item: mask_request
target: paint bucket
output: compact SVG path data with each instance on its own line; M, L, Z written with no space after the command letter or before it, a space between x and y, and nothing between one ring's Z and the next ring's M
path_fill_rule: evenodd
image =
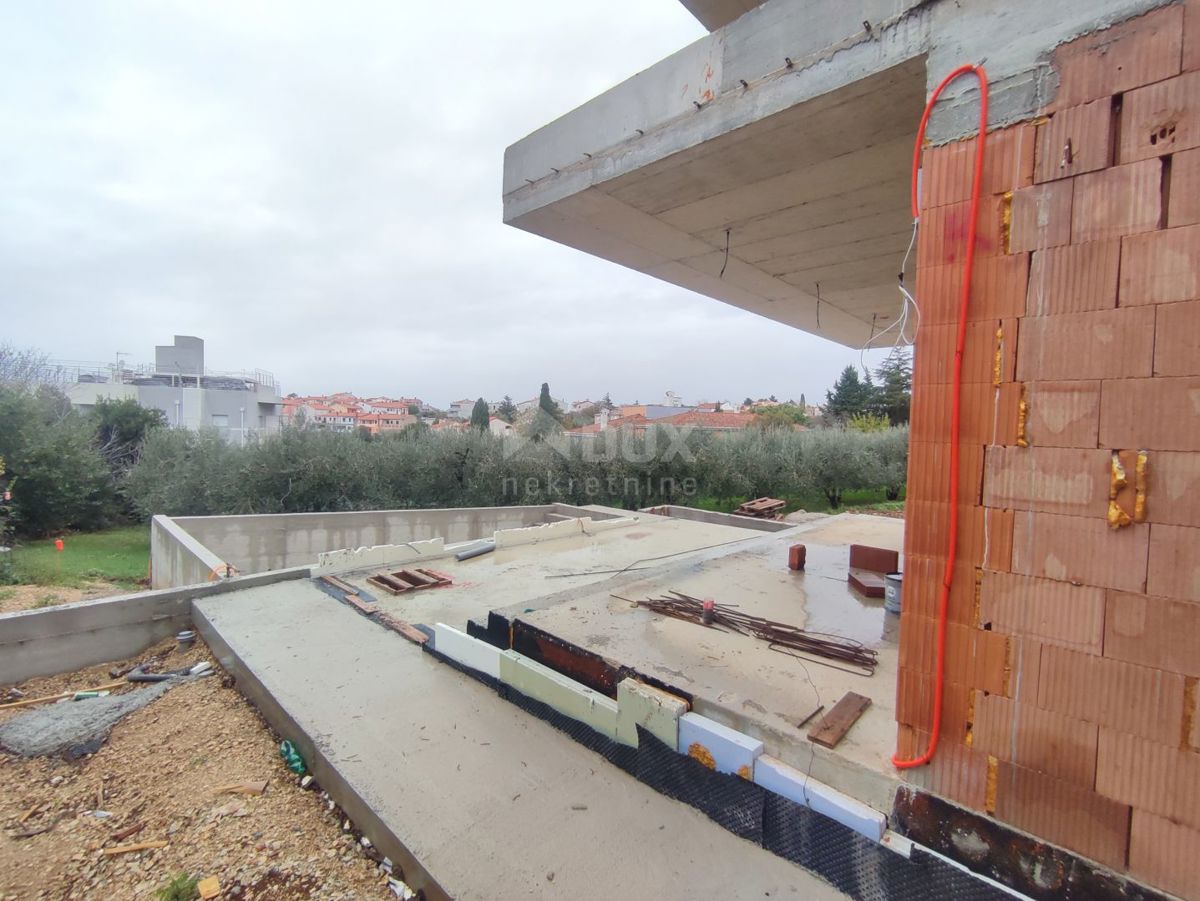
M184 630L177 633L176 638L178 645L181 650L185 650L191 647L195 640L197 634L192 630Z
M903 574L899 572L885 573L884 607L887 612L898 614L901 612Z

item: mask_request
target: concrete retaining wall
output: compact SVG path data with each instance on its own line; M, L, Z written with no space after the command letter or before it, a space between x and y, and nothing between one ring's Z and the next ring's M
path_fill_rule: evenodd
M663 505L655 507L643 508L640 512L706 523L772 532L793 528L797 524L781 521L759 519L752 517L729 514L676 505Z
M196 597L309 576L308 568L291 569L187 586L100 599L46 609L24 611L0 615L0 684L13 684L32 677L67 672L101 663L131 657L158 641L190 626L192 600Z
M151 542L151 587L156 589L199 584L224 578L227 572L226 563L171 518L157 514L152 518L150 530Z
M175 518L173 523L200 548L223 567L226 562L244 574L315 564L321 553L340 549L392 545L442 538L447 544L492 536L496 530L526 527L542 523L551 515L590 516L594 519L609 519L612 514L561 504L529 506L227 516ZM168 550L165 542L154 558L155 586L185 583L165 581L173 576L177 556L186 559L194 546L181 540L184 550ZM165 569L162 581L158 575L160 565Z

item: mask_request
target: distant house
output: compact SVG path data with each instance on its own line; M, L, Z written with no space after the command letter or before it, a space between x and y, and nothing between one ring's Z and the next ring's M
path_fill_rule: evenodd
M389 412L374 412L361 414L358 418L358 426L366 428L372 434L395 432L401 431L408 426L417 422L418 418L406 412L401 413Z
M470 418L475 401L471 399L464 399L451 402L447 411L451 417L466 420Z
M633 405L623 405L619 410L621 417L641 416L649 420L657 420L695 409L691 407L647 404L637 404Z
M510 434L514 431L512 424L496 416L490 416L488 425L489 431L494 435L502 436Z
M640 414L609 418L602 412L598 414L594 423L566 432L568 436L579 438L591 438L606 430L627 428L640 433L653 426L684 428L706 432L733 432L740 431L752 425L756 418L754 414L697 411L689 409L675 414L652 419Z
M740 431L752 425L757 416L751 413L733 413L692 410L656 420L654 424L665 424L677 427L691 427L699 430L715 432Z
M308 421L320 428L324 428L333 431L352 431L358 426L358 413L347 408L343 405L327 405L314 403L302 407Z

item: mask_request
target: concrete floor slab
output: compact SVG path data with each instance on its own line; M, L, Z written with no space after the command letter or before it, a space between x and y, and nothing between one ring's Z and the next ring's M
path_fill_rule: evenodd
M239 686L260 685L272 724L302 731L322 785L343 785L360 809L368 811L438 882L426 886L432 898L441 891L458 898L741 898L786 897L826 899L845 897L809 873L729 833L693 809L656 793L545 723L502 701L494 692L441 663L305 582L299 581L196 600L196 622L222 661L239 673ZM374 842L386 850L390 838L367 831Z
M724 553L735 544L763 539L765 533L734 527L638 513L639 522L608 531L562 537L552 541L508 547L461 562L449 556L428 564L454 578L453 586L412 592L393 596L365 582L371 571L338 575L374 596L386 611L410 622L433 624L440 622L462 629L469 618L484 622L490 610L511 607L522 610L536 605L541 598L610 579L614 571L627 567L633 570L661 565L663 555L678 555L668 559L707 559L713 554Z
M641 577L592 584L556 603L528 603L500 611L580 647L692 694L696 711L764 741L767 753L882 811L888 811L899 779L889 760L894 748L898 618L884 613L882 601L862 598L849 589L846 580L850 542L897 548L902 544L903 520L847 515L822 520L723 551L723 556L703 562L675 561ZM873 676L864 676L770 650L764 642L652 614L630 602L664 595L671 590L739 606L746 613L859 640L878 652L878 665ZM827 712L847 690L871 697L872 705L833 750L811 744L798 724L822 703ZM795 573L787 568L787 548L798 541L807 544L807 570Z

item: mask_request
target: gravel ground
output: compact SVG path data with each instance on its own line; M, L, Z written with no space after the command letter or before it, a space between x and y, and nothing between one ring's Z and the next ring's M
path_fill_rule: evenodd
M303 790L279 758L277 739L218 666L218 675L179 686L120 721L98 752L71 763L57 756L26 759L0 753L0 899L153 899L155 891L179 873L219 877L223 899L394 899L384 877L339 812L318 788ZM169 670L213 658L200 643L185 653L167 641L135 660L89 668L77 673L31 680L18 686L31 698L113 681L109 671L160 655L152 669ZM167 847L106 857L100 849L120 844L165 839ZM254 780L269 780L263 795L217 793L218 787ZM121 841L115 835L140 823L142 828ZM17 714L0 708L0 723Z

